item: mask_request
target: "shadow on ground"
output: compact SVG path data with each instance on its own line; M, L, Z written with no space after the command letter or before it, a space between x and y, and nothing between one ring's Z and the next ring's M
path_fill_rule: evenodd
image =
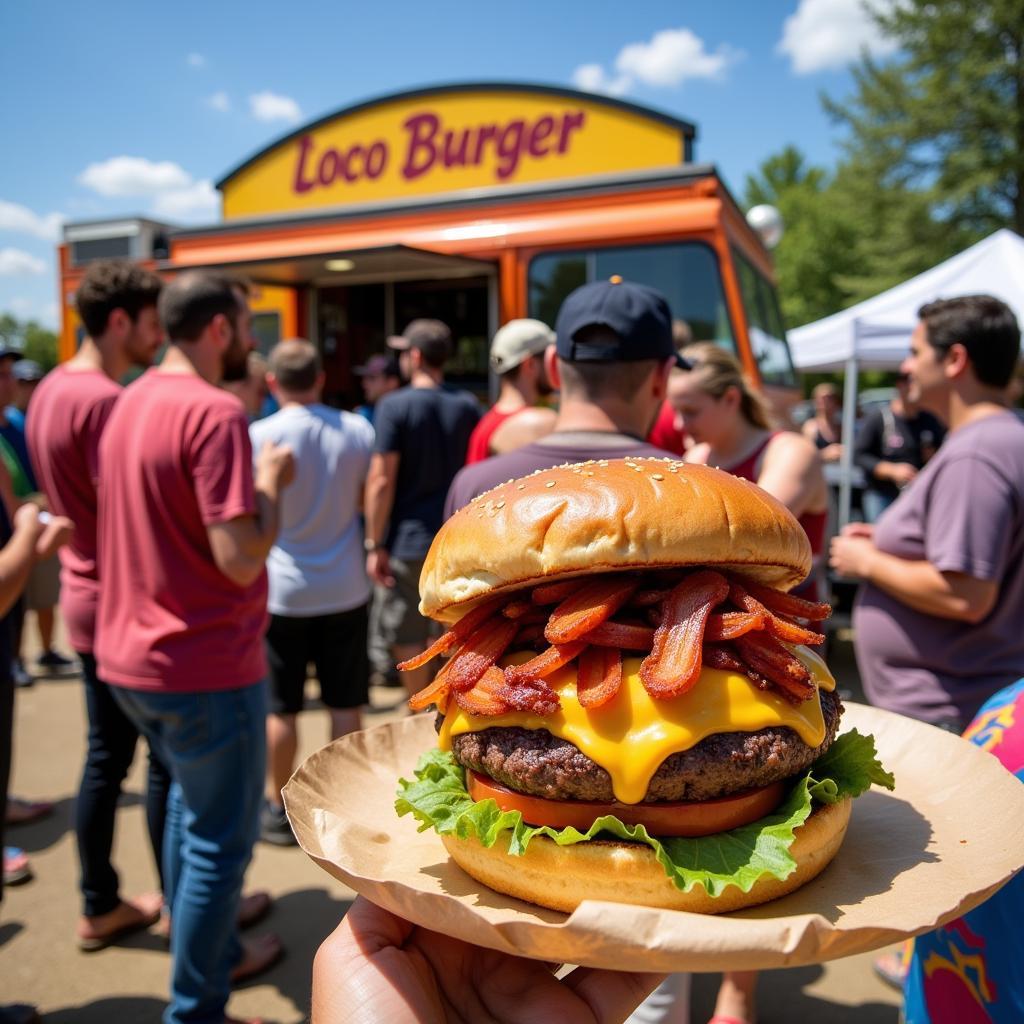
M165 1005L163 1001L147 997L126 996L105 998L84 1005L49 1011L45 1014L45 1024L109 1024L115 1020L118 1024L159 1024Z
M352 901L333 898L325 888L300 890L278 897L268 918L252 930L254 934L271 931L279 935L285 948L285 957L276 967L252 981L252 985L272 985L303 1013L309 1012L312 962L319 945L335 929ZM238 986L242 991L247 986Z
M897 1024L899 1012L897 1007L876 1002L856 1005L844 1005L818 997L805 990L819 980L824 972L821 965L761 972L758 984L758 1024L787 1024L794 1021L813 1021L817 1024ZM693 976L691 1011L691 1020L697 1024L711 1019L721 976L717 974L697 974Z

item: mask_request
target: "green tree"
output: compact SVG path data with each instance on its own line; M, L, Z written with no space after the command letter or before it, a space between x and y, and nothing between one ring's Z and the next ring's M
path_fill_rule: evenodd
M57 335L33 320L22 321L9 313L0 313L0 342L6 347L20 349L25 357L33 359L42 365L47 372L57 364Z
M784 318L788 327L798 326L834 312L848 303L849 295L839 282L847 275L854 273L856 265L852 252L858 229L856 218L846 217L833 201L828 173L822 168L807 164L803 154L792 145L764 160L756 173L747 177L744 197L747 207L767 202L780 210L785 227L781 241L773 254Z
M931 214L931 221L944 227L945 248L950 251L1006 225L1024 234L1024 0L903 0L873 14L885 33L900 45L896 57L880 63L866 56L854 69L854 95L842 103L825 97L826 110L848 130L846 149L848 169L867 179L865 185L885 193L891 211L901 199L919 197ZM917 211L906 211L906 219L914 221Z

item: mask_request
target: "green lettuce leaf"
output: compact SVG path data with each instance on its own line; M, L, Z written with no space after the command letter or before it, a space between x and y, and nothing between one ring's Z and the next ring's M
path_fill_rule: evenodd
M797 866L789 851L796 831L810 815L813 800L829 804L862 793L874 782L892 790L894 778L880 766L872 737L853 731L839 736L828 752L815 762L773 814L733 830L707 837L658 839L649 835L643 826L628 826L613 816L599 817L586 832L527 825L518 811L502 811L492 799L474 802L465 789L464 772L450 753L435 749L422 755L411 781L402 778L395 806L398 815L412 814L420 823L420 831L433 827L439 834L478 839L486 848L505 841L509 854L521 855L535 836L544 836L563 846L589 840L601 833L649 845L676 888L689 892L699 882L713 898L731 884L746 892L765 874L784 880Z

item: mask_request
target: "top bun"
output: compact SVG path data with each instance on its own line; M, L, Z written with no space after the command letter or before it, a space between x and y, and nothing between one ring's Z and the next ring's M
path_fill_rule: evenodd
M420 577L421 613L443 621L457 621L473 603L500 591L596 572L700 565L736 571L758 582L788 591L807 576L811 566L811 548L802 527L784 505L756 485L716 469L664 459L638 458L592 461L542 470L519 480L510 481L478 497L452 516L435 536Z

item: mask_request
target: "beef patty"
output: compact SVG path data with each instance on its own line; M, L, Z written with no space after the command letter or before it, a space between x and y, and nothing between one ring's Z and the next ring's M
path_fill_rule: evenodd
M708 800L781 781L805 770L833 743L843 708L837 692L819 691L827 736L819 746L811 748L789 727L773 727L749 733L733 732L710 736L688 750L670 755L653 776L644 801ZM570 743L542 730L496 727L452 737L453 754L461 765L485 774L518 792L551 799L614 801L610 775Z

